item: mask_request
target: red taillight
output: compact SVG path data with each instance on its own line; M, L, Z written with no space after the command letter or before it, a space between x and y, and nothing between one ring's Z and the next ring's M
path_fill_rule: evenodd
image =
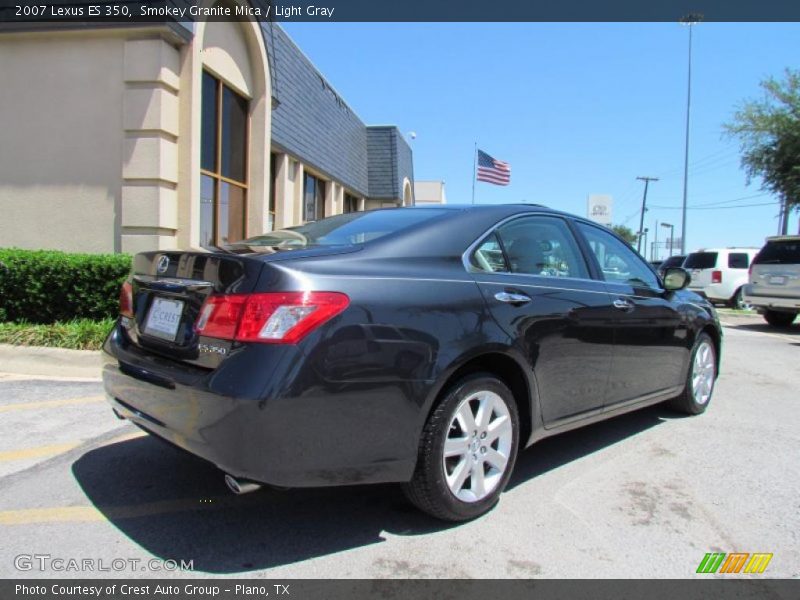
M132 318L134 317L133 306L133 297L132 286L130 282L126 281L121 285L119 300L119 312L121 316Z
M712 284L717 284L722 283L722 272L718 270L716 270L712 272L711 281Z
M203 306L196 324L196 329L201 335L223 339L234 340L242 309L248 299L248 295L224 295L208 297Z
M335 292L285 292L281 293L260 293L241 295L210 296L204 304L196 325L196 330L200 335L246 342L279 343L296 343L319 326L347 308L350 299L344 294Z

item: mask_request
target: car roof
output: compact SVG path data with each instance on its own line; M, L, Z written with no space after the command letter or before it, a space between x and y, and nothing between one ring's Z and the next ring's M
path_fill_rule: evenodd
M757 247L723 247L719 248L702 248L695 251L690 254L713 252L728 252L757 251L760 249Z
M780 235L778 236L771 236L766 238L766 242L787 241L800 241L800 235Z
M532 203L477 204L455 204L450 203L444 204L415 205L403 207L389 207L374 210L384 210L389 211L415 209L441 209L474 213L490 214L496 216L510 215L527 212L536 213L548 213L593 223L590 219L575 214L560 210L540 204Z
M463 205L453 204L421 207L417 207L420 211L440 209L441 214L436 218L425 221L392 235L383 236L371 241L364 251L372 256L404 256L402 257L460 254L472 243L487 233L489 229L506 219L527 214L546 214L589 223L593 223L585 218L537 204L517 204L475 205ZM390 211L414 210L414 206L376 209ZM443 221L452 225L444 230L440 227Z

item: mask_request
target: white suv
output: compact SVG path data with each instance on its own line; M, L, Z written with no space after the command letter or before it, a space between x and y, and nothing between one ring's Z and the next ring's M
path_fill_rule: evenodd
M703 249L688 255L682 266L686 270L692 275L689 289L707 297L711 301L717 303L724 303L735 308L747 308L743 295L743 288L748 282L748 270L755 256L758 252L758 248L713 248Z
M744 299L759 311L770 325L777 327L789 327L800 311L800 235L768 237L765 245L754 259L750 271L749 283L744 290Z

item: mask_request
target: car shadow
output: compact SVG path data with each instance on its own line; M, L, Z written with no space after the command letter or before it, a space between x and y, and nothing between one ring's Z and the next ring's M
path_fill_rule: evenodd
M158 558L193 562L193 571L221 574L230 574L270 568L383 542L385 531L401 535L417 535L446 529L451 526L428 517L415 509L406 502L398 485L392 484L279 491L269 488L241 496L233 495L224 484L222 472L212 465L148 436L104 446L87 452L72 464L72 473L88 498L107 520L133 541Z
M152 555L165 560L192 561L193 571L220 574L240 573L284 565L383 542L385 532L396 535L424 535L457 526L430 518L408 504L396 484L277 491L267 488L251 494L235 496L224 485L222 473L212 465L148 436L102 446L86 453L72 464L73 475L92 504L119 530ZM535 477L621 441L658 424L673 414L657 406L548 439L520 454L509 487L520 486Z
M511 489L545 473L606 448L658 425L668 420L686 417L661 405L656 405L548 438L540 441L519 454L507 489Z

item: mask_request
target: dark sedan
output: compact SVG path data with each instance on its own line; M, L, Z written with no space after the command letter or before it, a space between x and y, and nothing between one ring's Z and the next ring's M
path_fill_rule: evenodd
M231 489L240 494L267 485L290 487L399 482L414 505L444 520L465 520L485 513L496 503L511 474L517 451L547 436L663 401L688 414L702 413L709 404L719 365L721 330L713 307L686 289L687 273L679 268L668 268L662 280L619 236L591 222L537 205L404 208L345 214L260 236L211 252L147 252L135 256L133 272L120 293L120 319L104 344L104 385L117 415L221 468Z

